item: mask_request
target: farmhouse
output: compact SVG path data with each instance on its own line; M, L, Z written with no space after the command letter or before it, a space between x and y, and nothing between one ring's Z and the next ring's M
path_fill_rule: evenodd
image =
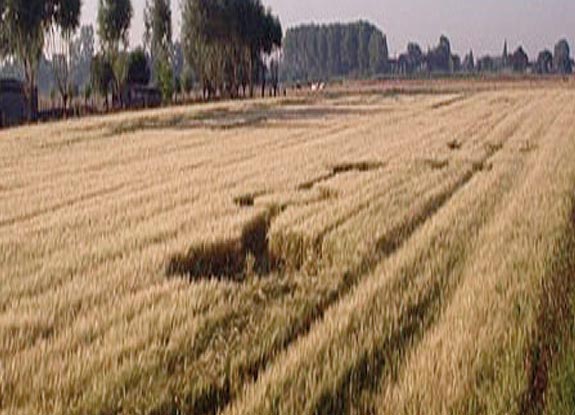
M21 124L27 119L28 114L27 103L22 82L14 79L0 79L0 128Z
M161 92L157 88L135 84L130 84L125 87L122 93L123 95L123 101L127 108L133 109L152 108L159 107L162 103L162 99Z

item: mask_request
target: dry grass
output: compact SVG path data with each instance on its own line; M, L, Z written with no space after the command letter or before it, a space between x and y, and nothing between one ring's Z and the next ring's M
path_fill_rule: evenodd
M431 85L417 93L391 93L369 85L355 94L341 89L322 96L264 102L223 104L112 116L0 132L0 414L171 413L281 414L376 413L389 414L518 413L530 405L545 410L539 378L544 376L552 398L570 386L561 376L572 356L553 345L567 343L571 333L553 328L572 318L566 307L572 286L559 284L557 258L569 257L575 184L575 90L561 84L464 85L464 94L451 91L448 85ZM566 291L561 303L552 302L558 291ZM547 331L556 341L542 341ZM549 405L565 405L557 398Z

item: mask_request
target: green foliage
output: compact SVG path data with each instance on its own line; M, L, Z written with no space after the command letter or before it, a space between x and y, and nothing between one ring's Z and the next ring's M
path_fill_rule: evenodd
M31 64L37 64L41 54L44 40L44 29L51 20L47 14L45 8L45 0L4 0L0 6L2 8L0 29L4 41L2 47L3 55L15 55L22 63L25 67Z
M344 67L348 74L352 74L356 73L360 70L359 65L360 58L359 55L360 52L359 47L359 36L360 28L362 24L361 23L356 25L349 28L350 30L345 30L343 37L343 61Z
M572 343L568 344L566 343L563 347L561 359L557 363L555 370L552 371L550 378L550 386L548 394L548 406L546 413L550 415L554 415L571 414L575 413L575 350Z
M571 74L573 71L572 64L570 56L570 48L567 40L563 39L556 44L554 51L554 66L556 71L561 74Z
M174 53L174 47L172 41L172 13L169 0L147 0L145 10L145 29L144 42L150 54L154 71L154 81L162 93L164 102L170 102L174 93L174 72L172 64Z
M173 43L172 52L172 65L174 69L174 75L181 77L184 70L184 66L186 65L183 48L181 42L178 40Z
M126 53L120 51L121 45L125 50L128 45L128 32L133 14L133 10L131 0L99 0L99 6L97 19L98 29L98 33L103 51L113 71L113 88L115 97L121 98L120 92L127 77L128 57Z
M115 93L119 91L125 83L127 79L128 73L128 68L129 52L124 51L112 56L112 63L114 86L116 89Z
M475 60L474 55L472 50L470 50L470 51L465 57L463 62L462 69L466 72L474 72L475 70Z
M69 84L68 88L67 93L70 98L75 98L79 96L80 96L80 90L77 85Z
M461 59L458 55L452 54L450 41L447 37L442 35L437 46L424 54L418 44L411 42L408 44L407 51L399 56L396 67L393 69L397 73L409 75L424 73L432 73L449 74L460 71L462 66ZM474 62L473 54L471 52L465 59L464 66L467 65L468 70L473 70ZM492 61L489 61L489 65L492 66Z
M388 60L388 51L386 38L381 31L369 23L361 21L353 24L309 25L301 26L287 31L284 46L284 54L283 77L289 80L315 80L335 77L356 76L362 77L382 72L386 69Z
M279 20L264 8L260 0L223 0L219 1L201 0L184 0L183 5L183 16L182 39L184 54L208 94L226 90L232 95L247 78L252 86L261 66L262 55L270 54L274 49L282 46L282 29Z
M539 53L536 64L535 69L536 73L541 74L548 74L552 72L553 66L553 57L552 53L548 50L544 50Z
M2 24L0 27L0 58L7 56L10 52L10 46L8 38L8 34L4 27L4 19L3 17L5 12L6 4L6 0L0 0L0 21Z
M69 35L77 30L80 24L81 4L81 0L60 0L58 1L52 2L53 10L53 19L54 23L65 35Z
M117 53L121 42L126 47L128 42L128 32L133 14L133 9L130 0L99 0L99 6L97 19L98 27L98 34L103 47L106 52L112 54Z
M182 85L181 78L178 76L174 76L174 90L175 94L180 95L182 92Z
M194 84L194 78L195 78L193 70L189 67L186 67L183 72L182 75L181 80L182 90L187 94L188 94L192 91Z
M35 101L32 97L35 90L38 67L47 34L58 32L69 38L79 25L79 21L81 4L80 0L0 0L0 38L1 42L0 51L1 56L13 55L21 64L24 70L27 86L27 90L30 106L29 116L34 119L36 111Z
M433 72L448 73L452 73L454 68L453 67L453 62L452 58L450 41L447 37L442 35L440 38L438 46L432 50L428 52L426 59L429 71Z
M171 54L172 44L172 12L169 0L147 0L144 13L145 29L144 42L151 56L154 63L156 59L166 59Z
M359 70L360 74L366 74L370 72L370 61L369 44L373 31L366 25L360 25L358 33L358 51L357 58Z
M385 71L388 58L388 53L386 41L384 37L380 31L373 31L370 37L368 49L369 59L369 70L373 75L381 73Z
M511 55L511 66L513 71L521 73L526 71L529 62L528 56L521 46Z
M158 86L162 94L163 102L170 102L173 96L174 92L174 80L173 71L171 65L165 60L158 63L157 68L157 78Z
M52 63L54 75L61 96L64 109L66 111L69 97L73 95L75 88L71 81L71 67L72 37L79 26L81 4L81 0L60 0L57 4L53 4L54 9L50 12L53 16L53 24L56 30L50 31L50 38L52 42Z
M89 25L87 26L82 26L78 37L72 41L70 51L70 58L72 70L72 83L82 88L83 88L89 83L91 63L95 52L95 35L93 26Z
M128 57L127 64L127 72L125 82L131 84L147 85L150 81L151 76L147 58L145 53L142 48L138 48L130 53Z
M83 90L83 96L85 100L86 101L87 101L92 97L93 91L92 87L89 83L87 84L86 84Z
M110 62L104 55L98 54L93 58L91 68L91 81L94 91L99 93L102 97L107 97L114 80L114 73Z

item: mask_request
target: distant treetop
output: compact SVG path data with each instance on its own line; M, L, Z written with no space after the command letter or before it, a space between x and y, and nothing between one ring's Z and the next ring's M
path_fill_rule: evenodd
M388 48L386 36L375 26L365 21L360 21L355 23L320 25L311 24L298 26L287 31L284 46L283 78L289 80L300 80L309 81L339 77L360 77L382 73L387 70L388 62Z

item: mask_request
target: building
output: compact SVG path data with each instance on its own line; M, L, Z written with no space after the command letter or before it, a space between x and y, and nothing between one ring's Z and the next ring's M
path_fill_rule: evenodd
M0 128L12 126L21 124L27 121L28 117L28 103L26 98L24 86L22 82L14 79L0 79Z
M155 108L161 106L162 102L162 96L159 89L152 87L134 84L130 84L125 87L122 93L122 99L126 108L132 109Z

